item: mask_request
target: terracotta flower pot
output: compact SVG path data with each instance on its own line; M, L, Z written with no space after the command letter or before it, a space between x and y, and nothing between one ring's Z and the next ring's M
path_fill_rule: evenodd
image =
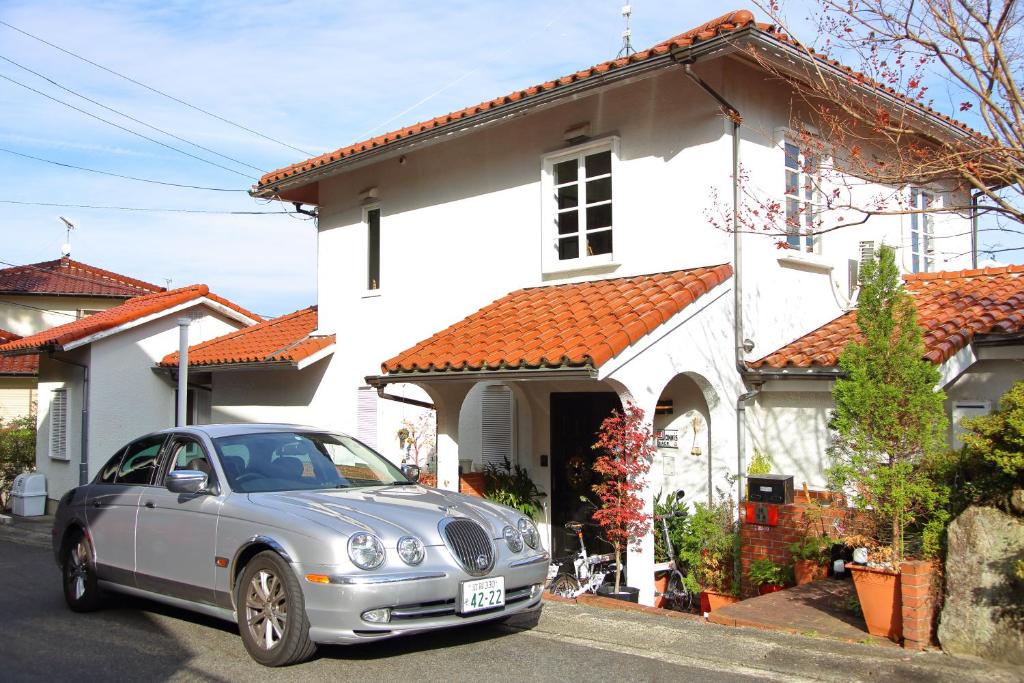
M828 569L826 565L822 565L812 560L797 560L794 564L794 573L796 585L803 585L814 581L823 579L827 577Z
M703 612L712 612L726 606L740 601L740 598L732 595L707 590L701 593L701 608Z
M667 589L670 575L668 572L658 572L655 577L655 591L656 595L654 605L657 608L663 608L665 600L663 595Z
M902 636L902 604L899 574L890 570L852 565L846 565L852 575L857 594L869 633L876 636L885 637L898 643Z
M780 591L784 589L784 585L770 584L763 584L758 586L758 595L765 595L771 593Z

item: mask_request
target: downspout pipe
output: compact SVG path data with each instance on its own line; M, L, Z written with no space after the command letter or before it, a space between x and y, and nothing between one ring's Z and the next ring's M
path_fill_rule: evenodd
M183 427L187 425L187 406L189 361L188 357L189 341L189 328L192 321L187 317L182 317L177 320L179 328L179 358L177 384L176 419L175 427Z
M405 397L397 395L386 393L384 384L376 387L378 397L384 400L389 400L432 410L436 409L433 403Z
M54 361L78 367L83 370L83 394L81 415L80 440L79 486L87 485L88 481L88 441L89 437L88 424L89 402L89 384L90 378L89 365L56 357L52 348L48 353L48 358Z
M976 190L971 193L971 269L977 269L978 265L978 217L978 213L979 199L981 194L981 190Z

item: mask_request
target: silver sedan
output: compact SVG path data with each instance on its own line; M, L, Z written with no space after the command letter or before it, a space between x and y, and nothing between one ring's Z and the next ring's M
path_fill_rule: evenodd
M311 657L318 643L357 643L539 611L549 558L532 521L515 510L481 499L419 486L415 467L401 470L352 437L292 425L203 425L146 434L117 451L90 484L69 491L60 501L54 525L53 549L62 571L65 600L75 612L97 608L104 589L142 596L236 622L246 649L256 661L269 666L288 665Z

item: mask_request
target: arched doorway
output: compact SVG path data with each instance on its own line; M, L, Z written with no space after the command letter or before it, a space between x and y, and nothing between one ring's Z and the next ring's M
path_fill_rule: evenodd
M717 395L703 377L689 373L677 374L664 388L659 398L653 421L658 449L650 476L654 493L664 496L681 489L686 491L686 501L709 501L709 492L713 492L717 466L713 451L714 442L711 405L709 407L709 391L712 402L717 402Z

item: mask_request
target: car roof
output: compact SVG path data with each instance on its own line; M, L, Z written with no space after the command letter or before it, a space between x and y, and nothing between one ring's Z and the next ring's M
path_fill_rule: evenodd
M235 423L231 424L213 424L193 425L162 430L158 433L169 433L173 432L182 433L204 434L210 438L214 438L253 434L284 432L294 432L339 433L330 430L304 425L281 423Z

